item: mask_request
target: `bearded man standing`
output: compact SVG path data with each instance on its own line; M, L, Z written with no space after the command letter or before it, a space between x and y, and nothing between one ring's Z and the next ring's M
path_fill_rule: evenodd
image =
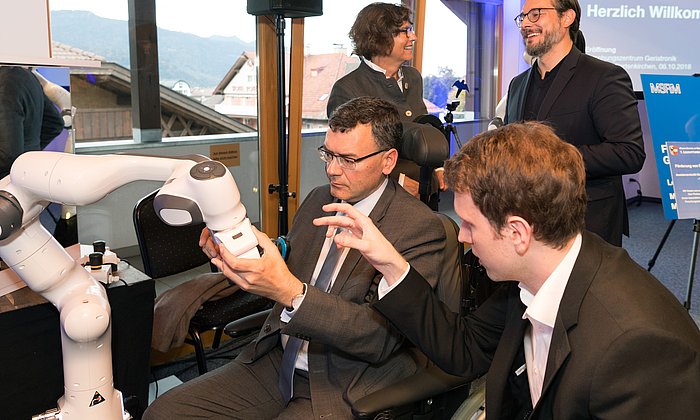
M645 154L637 104L629 76L623 68L581 53L573 44L580 35L579 27L581 10L578 0L528 0L523 4L522 13L515 17L515 23L520 27L527 53L537 59L529 70L515 77L509 86L505 123L520 121L543 121L552 126L559 137L577 147L583 157L586 173L586 190L588 199L585 217L586 229L595 233L613 245L621 246L623 234L629 234L626 204L621 175L639 172L644 162Z

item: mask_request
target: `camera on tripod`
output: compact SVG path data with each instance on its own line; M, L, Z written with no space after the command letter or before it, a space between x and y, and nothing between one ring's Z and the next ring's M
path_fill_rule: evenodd
M454 118L452 112L456 110L460 103L460 100L455 99L446 104L447 113L444 115L445 125L443 130L446 138L449 143L453 135L458 146L461 150L462 145L457 132L456 128L453 124Z
M457 91L454 99L446 104L447 113L444 116L445 123L444 130L445 135L449 143L452 137L453 135L457 145L461 150L462 145L455 126L453 125L454 117L452 113L456 110L460 103L460 99L457 99L464 90L469 94L469 88L464 80L458 80L453 83L452 87L457 87Z

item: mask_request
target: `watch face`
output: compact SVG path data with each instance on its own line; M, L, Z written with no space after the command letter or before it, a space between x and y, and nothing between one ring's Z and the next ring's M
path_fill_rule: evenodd
M295 296L292 300L292 306L293 310L296 310L300 305L305 295L303 294Z
M307 291L307 287L308 287L306 283L303 284L303 289L302 293L293 297L292 300L291 305L292 303L292 309L290 310L296 310L300 305L304 298Z

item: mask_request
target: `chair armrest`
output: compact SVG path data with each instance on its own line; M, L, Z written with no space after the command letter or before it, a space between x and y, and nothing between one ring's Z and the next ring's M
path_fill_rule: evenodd
M267 309L235 320L227 324L224 328L224 332L231 337L236 337L261 328L266 318L270 315L271 309Z
M393 407L398 407L435 396L469 383L467 378L447 374L435 365L431 365L427 368L384 388L357 400L352 405L352 411L354 416L361 419L372 418L377 413Z

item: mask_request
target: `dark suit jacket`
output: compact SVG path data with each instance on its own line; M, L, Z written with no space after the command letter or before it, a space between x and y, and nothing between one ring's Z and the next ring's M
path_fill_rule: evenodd
M245 349L237 359L245 363L254 361L280 344L280 332L310 341L308 356L311 397L315 418L333 414L333 418L351 418L350 402L413 373L427 360L411 346L407 346L402 335L389 325L387 320L371 309L369 303L376 300L376 288L382 276L355 250L350 250L330 292L324 293L313 287L309 287L304 301L288 324L282 324L279 317L284 305L275 305L256 341ZM429 279L430 285L436 286L445 240L445 231L440 222L427 206L408 194L391 179L385 191L369 216L392 244ZM290 271L302 281L309 282L325 238L326 227L314 227L311 220L324 215L320 206L334 201L327 185L313 190L298 209L289 234L290 252L287 262Z
M616 245L621 245L622 233L628 234L627 212L621 175L635 173L641 170L645 157L642 135L636 100L628 74L620 67L584 54L574 47L570 53L564 58L553 82L541 105L536 119L551 124L561 138L577 147L583 156L587 177L586 188L588 196L588 205L586 215L586 228ZM532 72L538 72L535 65L531 69L515 77L510 84L504 123L519 121L523 119L526 94Z
M584 233L582 247L566 287L557 316L546 368L542 395L530 418L537 419L679 419L696 418L700 410L700 333L696 325L676 298L650 274L631 260L625 250L607 244L594 234ZM493 419L516 418L518 400L530 400L526 372L517 377L513 372L525 362L522 356L524 331L528 321L521 319L525 309L519 298L519 289L514 282L506 283L476 311L464 319L449 312L436 301L415 272L411 271L406 279L373 307L386 316L444 370L459 375L477 377L487 372L486 389L487 417ZM410 297L415 305L406 306L403 302Z
M8 175L13 162L22 152L41 150L55 137L63 131L63 119L53 103L46 97L38 80L29 70L19 67L6 67L0 66L0 179Z
M423 100L423 82L420 72L415 68L408 66L402 66L403 78L403 92L399 88L395 80L391 78L387 79L385 74L374 70L361 60L359 67L335 82L331 91L327 106L327 113L329 117L337 107L352 99L363 96L369 96L383 99L393 103L399 113L401 119L405 122L412 121L418 116L427 114L427 109Z

